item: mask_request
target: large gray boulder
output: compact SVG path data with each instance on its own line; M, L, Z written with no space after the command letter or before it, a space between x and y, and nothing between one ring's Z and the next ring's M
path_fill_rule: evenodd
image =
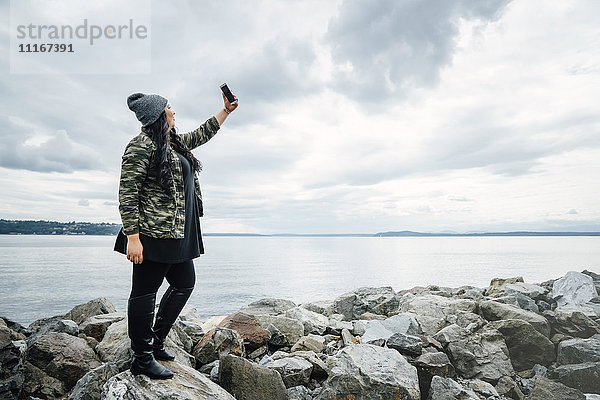
M524 295L534 300L543 300L548 292L548 290L543 287L539 285L526 283L522 282L516 282L514 283L509 283L505 285L505 292L504 294L508 296L512 294L517 293Z
M560 382L556 382L542 376L536 377L534 388L526 398L528 400L586 400L586 396L579 390L568 387Z
M476 378L494 384L504 375L513 376L515 372L509 358L509 351L501 333L494 329L482 329L482 330L457 341L449 343L447 349L449 354L453 360L453 364L459 374L463 377L469 379Z
M26 357L27 361L33 365L39 368L49 375L59 380L64 383L67 389L72 388L77 382L81 378L89 371L101 365L100 361L85 340L65 333L50 333L39 338L30 344L27 350Z
M531 311L539 314L539 307L533 299L518 292L513 292L509 294L495 299L494 300L506 304L510 304L525 310Z
M103 388L101 396L102 400L187 400L191 399L198 400L236 400L227 391L193 368L176 362L161 362L174 373L174 378L166 380L153 380L143 375L133 376L130 371L125 371L114 376L107 381Z
M263 366L276 370L281 376L286 387L289 388L300 385L308 385L313 368L313 364L301 357L292 356L290 357L286 357L264 363Z
M451 343L465 338L471 333L464 328L463 328L455 324L451 324L443 328L436 333L433 337L437 341L444 346Z
M333 308L334 310L334 300L325 300L323 301L319 301L301 304L300 306L309 310L329 317L334 313Z
M583 304L588 302L593 298L598 296L592 277L588 275L574 271L570 271L561 278L554 282L552 290L552 297L557 300L557 305L561 307L567 304Z
M475 301L470 299L450 298L437 295L426 294L415 296L405 296L401 305L400 311L410 311L419 314L429 315L434 317L443 318L449 315L453 315L455 314L450 314L448 309L452 309L476 314L478 310L478 303Z
M218 327L207 332L201 340L193 347L193 355L196 359L198 365L203 365L215 361L224 355L231 354L241 356L245 356L245 349L243 340L240 334L236 330Z
M587 339L576 338L565 340L558 344L557 353L557 364L560 365L575 364L587 362L596 362L600 361L600 334L597 334Z
M95 338L99 342L101 342L103 338L106 331L111 324L121 321L126 318L126 313L122 312L114 312L112 313L95 315L87 318L84 322L82 322L79 326L80 331L86 335Z
M580 390L585 393L593 393L600 394L600 362L584 362L586 363L571 364L558 366L553 369L550 375L552 379L557 380L570 387Z
M408 313L403 313L395 315L384 320L379 320L361 321L365 328L365 330L361 338L362 343L369 343L377 345L382 345L393 335L397 333L408 335L417 335L423 333L417 321L413 315Z
M585 305L567 305L563 307L557 308L553 311L546 311L544 314L550 322L552 328L555 332L564 334L570 336L584 338L588 338L600 332L600 324L596 321L597 315L594 309Z
M333 310L336 313L344 315L345 320L349 321L360 318L363 313L369 312L386 316L398 309L399 302L392 287L363 287L352 291L345 293L334 300Z
M460 400L480 400L476 393L471 390L464 388L455 381L450 378L445 378L438 376L434 376L431 383L427 400L451 400L455 399Z
M32 397L50 400L63 400L69 389L65 387L65 383L58 379L51 376L41 369L26 361L23 363L24 369L24 375L25 379L23 385L21 396L28 399Z
M417 357L421 355L423 346L423 342L421 338L417 336L409 335L401 333L395 333L387 339L386 343L386 347L394 349L404 355L412 357Z
M30 343L36 340L40 337L53 332L58 333L64 333L75 336L79 335L79 329L76 323L72 320L66 319L62 316L53 316L55 317L43 318L35 321L30 324L27 329L29 335L25 340Z
M404 297L399 309L402 312L410 312L418 322L422 330L426 335L431 336L435 335L439 330L450 324L456 324L464 328L472 324L479 326L483 326L486 322L477 314L478 306L477 302L469 299L463 299L449 298L441 296L428 294L414 296L408 295Z
M277 371L251 362L243 358L231 354L222 356L219 361L219 379L220 385L239 400L252 400L259 399L282 400L288 400L288 395L284 383L280 375Z
M535 364L539 364L547 366L556 359L554 344L548 338L537 331L526 321L513 319L515 320L502 320L491 322L483 329L496 329L502 334L510 354L510 359L515 370L520 371L531 369Z
M288 310L283 314L286 317L300 321L303 325L304 329L304 335L312 334L323 335L325 332L329 324L329 318L321 314L314 312L302 307L295 307Z
M535 329L546 337L550 337L550 325L547 319L542 316L530 311L520 309L520 308L507 304L500 303L492 300L481 302L480 308L483 315L488 321L492 321L513 319L517 319L525 321L531 324Z
M253 315L242 312L236 312L228 316L220 322L218 326L234 330L240 334L244 342L244 346L249 353L266 344L271 337L271 333L260 325L259 321Z
M294 351L288 355L291 357L300 357L311 363L312 367L311 378L320 379L328 377L328 368L324 361L313 351Z
M292 352L297 351L312 351L316 353L322 352L325 347L325 338L322 336L310 334L301 338L292 346L291 350Z
M321 400L354 396L355 398L386 399L401 398L405 400L420 400L420 391L416 368L408 363L404 357L394 350L367 344L357 344L343 348L334 358L334 365L327 380L323 383L323 387L316 399Z
M67 319L73 320L76 324L80 324L90 317L95 315L113 313L117 311L113 304L106 298L103 297L94 299L84 304L81 304L76 306L64 315L64 318Z
M239 310L245 313L257 316L258 315L270 315L274 316L279 315L283 313L288 310L297 306L294 302L285 299L269 298L264 298L248 304L248 305Z
M90 371L80 379L72 390L67 400L100 400L101 398L102 387L110 378L119 373L119 371L116 364L112 363L105 363L100 366Z
M273 344L277 346L293 346L304 334L304 325L299 321L295 319L282 316L264 315L259 314L255 316L262 327L268 330L270 325L276 328L283 336L283 339L280 336L271 334L271 339L270 344ZM273 343L273 339L277 339L277 342Z

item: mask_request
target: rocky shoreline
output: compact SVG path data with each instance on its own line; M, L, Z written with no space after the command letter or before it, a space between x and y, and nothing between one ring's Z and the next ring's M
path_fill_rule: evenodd
M172 380L154 381L144 376L134 377L128 370L131 357L125 312L120 312L104 297L75 307L66 314L35 321L26 328L5 318L0 318L0 399L96 400L155 399L342 400L401 399L406 400L489 399L600 400L600 275L586 270L582 272L571 271L561 278L535 284L523 282L522 278L493 279L487 289L468 286L456 288L432 286L395 291L390 287L363 287L329 300L297 305L288 300L268 298L251 303L231 315L200 319L192 307L184 309L166 341L167 349L177 355L175 361L163 363L176 374Z

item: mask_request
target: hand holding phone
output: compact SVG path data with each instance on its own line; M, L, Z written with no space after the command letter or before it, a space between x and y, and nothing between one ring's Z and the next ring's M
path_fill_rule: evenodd
M234 97L234 96L228 87L226 83L223 83L220 87L222 91L225 95L230 104L234 103L236 100Z

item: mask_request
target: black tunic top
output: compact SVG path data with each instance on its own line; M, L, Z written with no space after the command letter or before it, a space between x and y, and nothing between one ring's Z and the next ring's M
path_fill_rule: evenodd
M182 164L184 184L185 208L184 239L157 238L153 238L140 233L140 238L143 248L143 258L153 261L164 263L177 263L193 259L199 257L204 251L199 220L199 213L195 199L194 173L188 160L182 155L176 152ZM126 240L125 247L115 245L115 250L120 252L126 254Z

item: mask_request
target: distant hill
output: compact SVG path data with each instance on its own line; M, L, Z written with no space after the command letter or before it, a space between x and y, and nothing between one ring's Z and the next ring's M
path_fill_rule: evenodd
M0 219L0 234L27 234L50 235L116 235L120 228L121 224L107 223L71 222L62 222L39 220L10 220Z

